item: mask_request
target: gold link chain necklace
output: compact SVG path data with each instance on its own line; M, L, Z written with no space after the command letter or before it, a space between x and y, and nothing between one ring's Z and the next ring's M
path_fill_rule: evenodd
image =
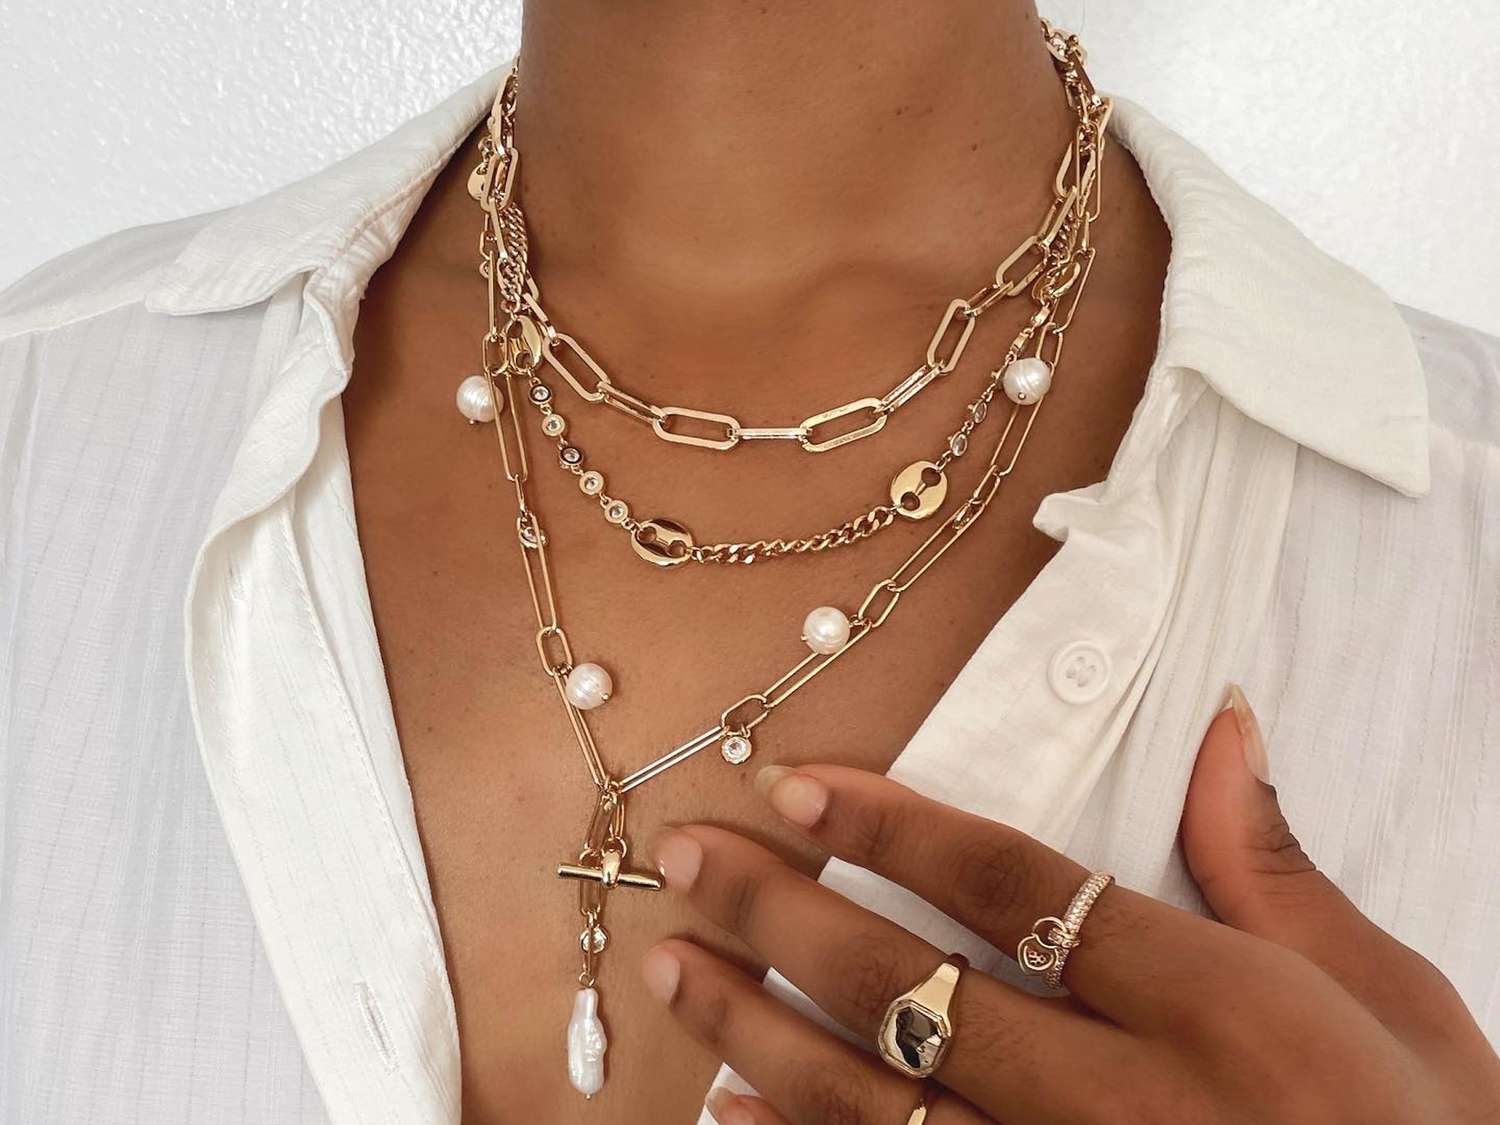
M902 520L925 520L940 510L947 488L946 467L967 452L972 432L985 420L1006 372L1030 343L1045 343L1046 307L1074 285L1093 257L1087 234L1066 222L1078 199L1088 200L1096 190L1098 163L1087 104L1075 102L1076 125L1053 176L1053 202L1040 226L1005 257L989 283L968 298L952 299L927 345L925 361L880 399L862 398L812 417L798 427L743 427L731 415L654 405L618 387L576 339L558 328L543 307L530 265L526 223L516 187L520 154L513 144L518 72L513 70L496 104L489 136L481 143L481 162L471 178L471 190L479 201L495 193L502 262L502 298L516 319L507 329L512 341L511 361L532 373L527 401L540 415L542 433L555 444L558 467L575 475L581 495L595 501L607 523L625 533L636 556L662 568L684 563L739 564L822 552L864 541ZM870 423L804 447L822 453L879 432L891 415L934 381L955 371L979 317L1000 300L1030 292L1035 312L964 411L960 423L931 458L906 465L891 477L886 498L839 525L807 535L700 544L682 521L666 517L636 518L628 502L608 493L604 474L587 466L584 451L567 436L568 424L546 375L558 375L584 402L609 405L656 430L666 440L709 449L730 449L743 440L807 437L809 421L821 426L868 409ZM664 430L656 423L675 415L725 425L725 438L712 441ZM570 362L589 372L590 387L573 372Z
M484 210L479 261L488 296L488 327L482 341L482 372L504 474L515 490L517 538L537 627L535 643L542 672L552 681L592 782L591 810L576 861L557 865L557 876L578 883L581 963L568 1038L569 1079L588 1097L603 1086L606 1042L598 1006L598 963L610 940L603 925L609 893L619 887L659 891L659 877L628 870L627 796L635 789L714 744L731 766L743 765L753 753L752 733L780 707L884 626L904 596L979 519L1015 465L1039 413L1041 394L1028 403L1013 401L978 482L966 496L958 497L939 525L896 569L869 587L835 647L812 646L814 650L766 686L731 703L704 730L622 777L611 772L596 745L586 714L600 696L581 702L572 680L584 668L600 675L597 665L578 665L560 617L546 530L528 492L529 464L519 401L548 405L552 393L538 371L544 364L563 371L553 360L559 340L567 350L574 346L544 318L526 264L526 231L515 206L518 162L513 144L514 70L498 95L469 188ZM1051 371L1056 365L1094 260L1089 231L1099 214L1100 174L1111 102L1097 93L1083 69L1083 52L1076 38L1043 23L1044 36L1079 124L1066 161L1073 169L1071 182L1041 235L1031 236L997 273L995 282L970 300L954 302L934 338L934 350L961 316L960 342L943 359L956 359L976 315L965 311L986 307L1016 284L1031 289L1039 309L1006 354L1013 360L1028 344ZM614 397L649 414L654 408L611 387L606 376L588 361L597 383L581 390L570 373L564 376L584 396ZM738 561L739 552L769 551L774 544L734 544L710 549L726 557L704 561ZM1039 255L1018 283L1002 280L1027 252ZM985 415L972 406L961 433L965 441ZM867 535L858 519L833 538ZM987 407L998 384L993 379L978 401ZM674 414L702 418L706 413L676 409ZM767 437L739 430L739 439ZM838 408L832 415L852 415L854 409ZM940 473L948 460L931 462Z

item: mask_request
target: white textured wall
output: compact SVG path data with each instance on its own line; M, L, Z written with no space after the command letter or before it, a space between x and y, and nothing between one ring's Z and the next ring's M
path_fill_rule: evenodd
M510 54L518 39L519 0L87 0L0 0L0 285L47 257L111 230L231 204L297 178L368 142ZM1500 0L1436 3L1424 0L1044 0L1044 11L1085 35L1094 76L1106 88L1138 99L1206 149L1248 186L1289 214L1325 248L1364 269L1398 299L1500 334L1500 225L1493 208L1500 177Z

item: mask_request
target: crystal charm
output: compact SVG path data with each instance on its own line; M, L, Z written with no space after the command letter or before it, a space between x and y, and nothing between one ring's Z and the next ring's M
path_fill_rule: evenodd
M580 947L586 952L597 955L603 952L607 946L608 938L607 932L602 926L594 925L580 934Z
M612 524L621 524L629 517L629 507L625 502L616 500L609 504L604 513L606 520Z
M608 1042L598 1012L598 993L593 987L580 989L576 994L567 1032L568 1071L571 1084L586 1097L591 1097L602 1089L604 1081L604 1058Z
M517 519L518 536L523 546L529 549L535 550L545 543L545 536L533 515L527 513Z
M548 413L542 423L542 430L547 436L555 438L560 436L565 432L567 425L566 419L561 415L554 413Z
M961 457L968 450L968 436L962 433L959 433L952 436L949 443L949 448L954 457Z
M900 1009L895 1018L895 1042L903 1060L914 1070L927 1070L935 1066L943 1050L944 1038L941 1026L931 1014L913 1004Z
M577 467L583 462L583 454L581 450L573 446L564 446L560 451L559 456L563 465L570 467Z
M529 397L532 402L539 405L549 402L552 396L551 390L544 384L539 383L531 387L529 393Z
M735 765L741 764L749 759L753 751L751 740L747 736L736 734L725 738L722 742L720 747L721 755L726 762Z

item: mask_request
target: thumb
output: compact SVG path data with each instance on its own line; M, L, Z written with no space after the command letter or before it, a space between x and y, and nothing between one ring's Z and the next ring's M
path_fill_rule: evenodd
M1269 782L1269 759L1256 717L1239 686L1230 685L1224 709L1212 721L1202 743L1189 786L1181 823L1181 837L1188 866L1214 913L1226 924L1300 953L1332 977L1390 1026L1430 1024L1440 1035L1463 1007L1454 990L1431 964L1370 921L1315 866L1295 838ZM1423 1006L1412 999L1426 996L1431 1001Z
M1188 866L1213 912L1226 924L1313 956L1317 945L1329 940L1325 927L1357 912L1337 888L1319 872L1299 844L1281 810L1275 789L1269 784L1269 758L1259 724L1241 688L1231 684L1224 708L1212 721L1202 743L1189 786L1181 823L1182 841Z

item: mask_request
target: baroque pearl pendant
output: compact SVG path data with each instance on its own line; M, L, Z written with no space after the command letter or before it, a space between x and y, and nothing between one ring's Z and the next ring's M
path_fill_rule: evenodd
M839 651L848 643L851 633L851 624L848 618L841 610L831 606L824 606L812 610L803 622L802 639L815 654L828 655Z
M495 402L498 401L503 411L503 398L498 397L492 401L488 383L484 376L476 374L468 376L459 385L456 398L458 410L472 423L489 423L496 417Z
M564 685L568 701L579 710L590 710L599 706L610 698L613 686L611 677L607 670L595 663L584 663L576 666L569 672Z
M1019 405L1028 405L1038 402L1050 389L1053 369L1043 360L1036 357L1025 357L1014 361L1007 366L1002 377L1003 388L1008 398Z
M586 1097L591 1097L602 1089L604 1081L604 1058L608 1043L602 1023L598 1015L598 993L593 987L580 989L576 994L567 1032L568 1071L571 1084Z

